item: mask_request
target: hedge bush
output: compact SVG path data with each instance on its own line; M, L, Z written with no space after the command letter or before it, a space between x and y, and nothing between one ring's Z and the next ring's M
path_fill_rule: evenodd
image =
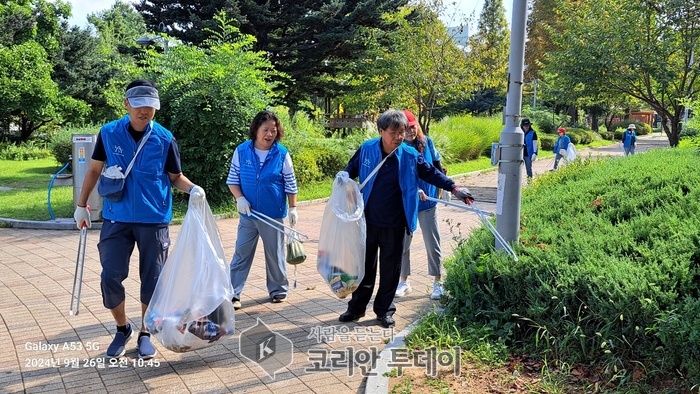
M86 126L84 127L75 127L62 128L52 136L49 145L51 152L58 162L64 164L68 162L69 158L72 154L72 134L97 134L102 126Z
M10 143L0 146L0 159L5 160L36 160L51 157L51 152L46 148L45 144L38 143L31 141L23 142L19 145Z
M630 119L615 123L610 126L609 130L614 132L614 138L620 140L621 140L623 134L630 124L635 124L636 128L635 132L637 136L651 134L652 130L651 126L645 123L637 121L631 121Z
M443 158L443 162L450 163L472 160L490 153L492 142L498 142L503 128L500 117L483 117L460 116L456 117L446 117L431 125L430 136L434 141L436 148Z
M492 333L490 340L507 344L511 349L538 355L549 362L586 364L595 366L597 372L613 383L629 380L636 366L642 366L647 378L680 374L690 383L700 380L700 172L696 171L699 153L691 147L670 150L658 150L625 158L579 161L538 179L522 193L520 241L514 248L520 260L516 262L503 253L494 253L494 237L483 228L478 230L456 251L454 259L446 263L447 275L445 285L451 297L447 309L448 317L465 330L481 327Z

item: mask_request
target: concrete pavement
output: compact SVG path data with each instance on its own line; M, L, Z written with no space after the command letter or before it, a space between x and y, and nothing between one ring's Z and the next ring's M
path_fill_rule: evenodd
M372 362L397 333L440 304L429 299L433 279L428 276L425 250L420 234L412 245L412 294L397 300L396 326L394 330L386 330L379 326L369 306L367 316L356 323L342 324L336 319L346 308L347 300L337 299L316 271L317 242L325 203L299 204L299 229L312 239L304 245L309 259L295 269L288 265L290 284L296 284L285 303L270 304L265 284L265 270L261 244L242 297L243 308L236 313L236 334L207 349L185 353L173 353L156 342L158 356L148 362L138 361L134 338L128 343L126 356L112 365L104 355L115 329L110 313L102 305L99 280L100 268L97 248L98 230L89 230L80 311L77 316L68 316L79 235L78 231L16 228L0 228L0 392L81 392L158 392L331 393L335 394L364 392ZM242 356L239 347L240 333L256 325L262 321L269 329L291 341L293 350L291 363L270 374L257 364ZM440 210L443 253L451 257L456 238L465 237L480 224L477 215L455 208L442 206ZM458 184L471 187L482 209L494 212L497 171L489 171L458 177ZM136 250L132 258L131 277L125 281L127 314L133 326L140 327L140 308L138 297ZM234 218L217 221L227 259L232 258L238 221ZM552 167L548 159L534 162L535 173L543 173ZM188 241L176 239L181 226L170 226L173 243ZM590 150L591 154L622 154L620 147L608 151ZM657 144L652 137L640 140L640 150L650 140L649 147Z

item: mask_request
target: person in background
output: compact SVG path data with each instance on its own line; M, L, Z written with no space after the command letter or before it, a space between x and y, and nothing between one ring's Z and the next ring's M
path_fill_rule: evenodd
M205 191L190 181L181 171L180 155L177 143L171 132L153 120L156 112L160 107L158 91L149 80L136 80L127 85L124 103L128 115L103 126L97 136L90 166L83 181L83 187L77 203L74 218L79 229L84 226L91 227L90 217L86 205L89 196L98 181L104 167L116 165L126 169L134 156L142 138L147 138L134 163L132 170L127 174L122 197L119 201L105 199L102 214L104 220L98 245L100 260L102 266L101 281L103 304L111 313L117 325L117 331L105 354L110 358L118 358L125 354L126 344L134 333L125 313L125 289L122 283L128 277L130 260L135 244L139 250L140 297L142 314L140 330L137 341L138 356L142 359L151 359L157 353L142 318L151 299L161 271L167 259L170 244L169 225L172 218L172 187L190 194L190 198L205 199Z
M566 128L560 127L557 131L558 137L554 145L553 152L556 154L554 164L554 169L558 169L558 164L561 158L565 156L568 147L571 142L570 138L566 134Z
M346 312L340 315L339 321L344 322L356 321L365 315L365 311L374 291L377 272L377 263L379 259L379 286L374 302L373 309L381 325L386 328L393 327L395 323L393 318L396 308L393 301L399 280L405 233L413 232L417 227L418 205L418 180L421 179L431 184L451 191L453 195L467 204L471 204L473 198L466 188L457 187L454 182L429 163L413 148L403 143L408 127L408 120L403 112L391 109L381 114L377 121L380 137L364 142L350 160L345 169L350 178L358 177L361 183L367 180L362 192L365 207L366 225L366 241L365 274L358 288L353 293ZM374 176L369 175L377 167L379 168Z
M289 213L289 225L294 228L298 218L296 207L298 190L292 161L287 149L279 141L284 137L284 130L278 116L271 111L266 110L258 113L254 118L249 128L249 140L239 145L233 153L229 172L226 183L236 200L238 212L240 216L234 255L231 264L231 282L234 290L233 305L236 310L241 308L241 294L250 271L259 238L263 240L267 277L267 287L271 301L275 303L283 302L288 295L289 285L286 271L284 246L284 235L276 229L255 218L251 213L258 212L272 218L281 224Z
M434 277L433 288L430 298L438 301L444 293L443 285L441 280L442 262L441 244L437 203L432 201L427 201L426 197L439 198L437 187L422 180L418 180L419 193L418 214L418 222L421 228L428 258L428 274ZM404 143L416 149L426 162L430 163L439 171L444 173L441 163L441 158L431 138L423 134L422 128L412 112L406 110L402 111L408 119L408 127L405 138ZM399 283L395 293L396 297L402 297L412 292L412 288L408 278L411 272L410 261L410 247L412 240L412 234L408 233L405 237L404 249L401 262L401 270Z
M637 139L636 134L636 124L630 124L627 129L623 132L622 139L622 143L624 151L624 155L627 156L631 154L633 155L635 154L636 142Z
M532 128L530 120L528 118L524 118L521 122L520 126L524 134L524 139L523 156L527 177L532 178L533 177L532 164L536 159L538 152L538 148L537 135L536 131Z

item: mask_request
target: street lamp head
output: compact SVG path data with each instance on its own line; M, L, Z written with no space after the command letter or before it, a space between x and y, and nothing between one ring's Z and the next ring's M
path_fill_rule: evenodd
M144 35L142 36L136 40L136 43L142 46L147 46L154 45L155 43L155 41L151 38L146 35Z

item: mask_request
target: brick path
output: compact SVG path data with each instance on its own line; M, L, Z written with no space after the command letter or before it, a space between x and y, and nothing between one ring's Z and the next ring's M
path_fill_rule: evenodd
M356 323L342 324L336 319L346 308L347 300L337 300L316 270L316 247L325 203L300 204L298 229L311 237L304 247L309 258L295 272L291 267L288 272L291 284L296 278L297 286L290 293L287 302L276 304L269 303L265 282L265 271L261 244L242 297L243 309L236 312L236 335L207 349L185 353L173 353L157 343L158 355L149 363L139 364L134 338L128 343L126 356L121 359L124 365L100 365L114 332L114 324L109 312L102 306L99 281L100 269L96 244L99 234L96 230L89 231L80 312L76 317L68 315L79 235L77 231L36 230L0 228L0 377L0 392L69 392L162 393L185 392L288 393L305 392L338 394L364 392L367 363L358 362L352 374L347 367L325 372L313 371L312 361L325 351L332 357L347 356L346 347L353 346L356 360L362 360L357 354L378 354L394 334L378 325L369 305L367 316ZM270 378L259 366L239 355L239 333L255 325L259 318L272 330L293 341L293 363ZM438 304L429 299L433 279L428 277L425 251L421 235L412 243L412 294L397 300L396 334ZM446 219L450 218L459 223L464 237L480 223L476 215L455 208L442 206L440 210L443 252L448 256L452 255L453 237ZM497 171L491 171L458 178L459 184L473 187L481 208L493 212ZM140 327L140 307L138 299L137 260L134 255L131 268L132 276L125 281L127 314L133 326ZM232 258L238 219L218 220L227 259ZM551 168L551 159L535 161L535 172L540 173ZM595 150L592 154L622 154L618 148ZM180 226L171 226L171 238L175 244ZM319 341L319 328L335 334Z

